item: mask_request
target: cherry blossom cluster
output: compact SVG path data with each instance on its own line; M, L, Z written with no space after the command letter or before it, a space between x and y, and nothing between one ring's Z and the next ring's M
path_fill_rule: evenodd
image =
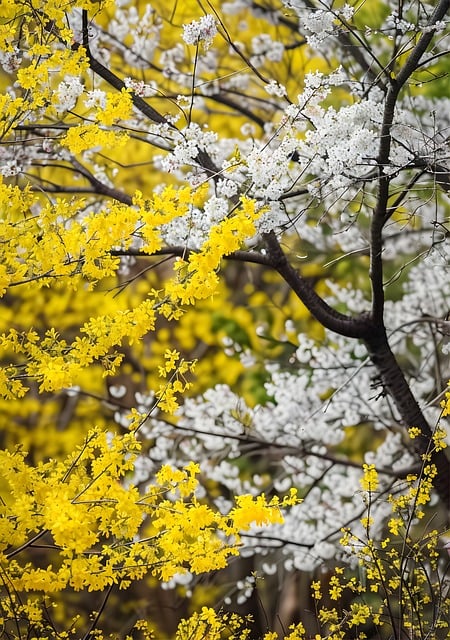
M209 48L211 45L215 35L217 34L217 28L214 16L210 14L206 14L200 18L200 20L192 22L183 26L183 39L188 44L195 45L202 43L204 47Z

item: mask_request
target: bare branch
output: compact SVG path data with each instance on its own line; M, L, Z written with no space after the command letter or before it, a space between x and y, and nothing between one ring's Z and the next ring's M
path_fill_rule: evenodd
M264 236L272 266L283 278L314 317L326 328L338 334L353 338L363 338L371 332L371 323L368 316L360 316L356 318L340 313L328 305L314 290L310 282L291 266L282 250L274 232L270 232Z

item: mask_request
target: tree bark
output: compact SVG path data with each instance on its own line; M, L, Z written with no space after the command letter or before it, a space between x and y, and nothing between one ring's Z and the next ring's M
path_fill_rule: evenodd
M444 450L434 452L433 432L409 386L403 372L390 348L385 330L383 329L372 333L370 337L364 340L370 357L380 376L384 388L393 400L400 416L403 426L407 429L411 427L418 427L422 434L414 440L416 451L421 461L425 461L423 456L430 455L430 461L436 466L437 475L433 482L436 491L444 504L450 511L450 462L446 455Z

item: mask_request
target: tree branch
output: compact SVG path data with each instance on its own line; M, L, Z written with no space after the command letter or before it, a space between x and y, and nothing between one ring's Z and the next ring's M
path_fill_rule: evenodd
M85 8L82 13L82 22L83 44L89 63L91 70L105 80L109 84L119 91L126 89L125 83L100 62L94 57L90 49L89 42L89 35L88 14ZM138 110L152 121L159 124L166 124L171 128L175 128L168 120L152 107L144 100L133 92L130 93L133 103ZM73 46L74 50L80 47L80 43L75 43Z
M291 266L282 250L274 232L263 235L268 251L271 266L278 272L314 317L326 328L336 333L347 337L364 339L371 331L371 322L369 317L363 315L356 318L338 312L325 302L314 290L310 282Z
M132 206L132 198L124 192L116 188L110 187L99 180L77 161L73 157L71 162L75 170L86 178L98 195L104 195L122 203L128 205Z
M89 34L88 15L87 10L83 9L82 16L82 22L83 44L89 63L91 70L102 78L109 84L119 91L126 89L125 83L94 57L89 46ZM171 122L152 107L144 100L133 92L130 93L134 105L139 111L153 122L166 125L174 131L179 131ZM205 151L198 151L197 160L202 167L213 177L218 176L219 170ZM80 44L75 42L74 49L79 48Z
M395 112L395 108L400 91L416 68L430 43L434 35L433 25L444 17L449 7L450 0L440 0L428 23L428 28L422 35L397 75L391 79L391 83L387 93L382 125L379 151L377 161L379 176L377 201L373 215L370 233L370 275L372 290L372 319L377 326L383 326L384 318L384 297L382 252L383 248L382 232L387 219L390 179L384 172L384 167L388 165L392 142L391 133Z
M110 255L115 256L142 258L149 258L155 256L161 256L166 255L176 257L188 258L192 251L183 245L177 246L165 247L150 254L146 253L139 249L115 250L109 251ZM270 257L261 253L254 251L236 251L222 258L228 261L236 261L262 265L269 267L273 267L272 262Z
M414 166L419 167L424 169L424 172L429 174L433 176L436 182L444 191L449 192L450 190L450 169L444 165L437 162L430 162L425 158L417 158L414 162Z

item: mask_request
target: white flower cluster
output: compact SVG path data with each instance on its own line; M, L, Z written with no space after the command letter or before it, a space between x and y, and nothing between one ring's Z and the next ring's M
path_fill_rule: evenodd
M15 73L21 65L21 53L16 49L10 52L0 51L0 65L6 73L11 74Z
M279 97L283 97L287 95L286 87L280 84L274 80L272 79L265 87L265 91L270 95L276 96Z
M397 351L409 354L412 369L421 373L411 378L411 386L418 397L432 398L435 389L441 387L450 376L450 361L446 356L450 339L449 325L446 320L450 302L450 280L449 276L450 246L436 233L436 244L418 264L411 268L410 275L403 287L404 294L401 299L395 302L388 301L386 307L386 321L389 327L398 329L392 331L392 337ZM437 362L443 379L436 379L433 367L425 363ZM439 414L439 406L437 402L434 406L430 406L431 418L435 420ZM416 351L415 356L408 344L412 343ZM443 354L442 358L438 357L440 349ZM428 322L423 321L428 318Z
M218 194L226 198L231 198L238 193L239 184L235 181L230 179L224 179L222 178L218 180L216 188Z
M126 63L138 68L148 68L149 63L153 61L155 54L160 43L161 31L163 23L161 19L151 5L146 3L144 13L141 15L136 6L132 4L130 6L116 10L114 17L108 24L108 33L114 38L114 42L122 42L125 40L131 40L131 44L124 48L122 52Z
M71 110L75 107L78 97L84 92L84 86L78 76L73 76L65 75L64 81L60 82L54 96L57 100L55 107L58 112L63 112Z
M248 170L248 174L251 179L255 197L268 200L276 200L281 196L283 192L289 190L294 180L288 168L291 157L297 146L297 140L286 135L277 146L269 144L255 145L253 150L246 156L246 162Z
M353 17L355 10L355 8L347 3L345 3L342 8L338 10L339 15L345 20L348 21Z
M331 177L336 176L349 182L367 173L369 166L373 166L378 150L379 141L380 115L379 105L368 99L342 108L337 111L332 107L321 113L311 114L311 120L315 126L312 130L307 131L305 139L299 143L299 152L300 156L309 160L309 171L318 176L325 175Z
M439 20L441 21L436 21L433 25L427 28L427 26L423 26L421 29L424 33L428 31L434 31L437 33L443 33L448 26L449 22L448 20Z
M215 155L218 136L215 132L203 129L197 123L193 123L178 133L178 142L173 148L172 153L161 160L161 168L170 174L183 165L197 165L197 156L199 151L207 151L211 156Z
M206 203L202 210L192 207L190 211L187 215L176 218L166 225L162 231L162 236L168 246L184 246L194 249L199 249L208 237L211 227L217 224L225 218L229 212L229 202L227 198L211 196Z
M179 68L185 61L185 50L181 43L177 43L174 47L166 49L161 54L160 59L163 69L163 75L168 78L171 78L182 86L192 88L192 76L181 71Z
M289 106L284 113L291 119L296 120L301 119L302 121L305 117L311 117L317 113L322 114L323 110L320 104L329 96L332 86L342 84L345 80L341 72L341 67L337 71L327 76L318 71L306 74L304 80L304 87L303 92L297 95L297 103Z
M148 97L153 96L158 93L157 88L155 84L147 84L142 81L139 81L129 77L125 77L124 82L125 86L130 89L137 95L144 98Z
M324 10L320 9L320 10L309 12L311 13L305 12L302 16L303 25L305 29L305 36L309 45L314 48L319 48L322 42L331 35L332 35L335 29L335 17L331 11Z
M417 31L417 25L404 19L399 17L398 13L399 12L395 10L387 17L381 29L384 32L392 32L396 33L399 32L403 34L409 32L413 32Z
M22 172L22 167L18 164L17 160L8 160L0 165L0 174L5 177L12 177Z
M256 198L275 201L295 185L299 186L299 177L304 176L302 181L314 196L323 199L330 193L336 198L365 176L374 164L378 152L380 123L380 104L369 96L337 110L332 107L325 109L320 105L329 95L335 86L341 86L347 79L340 68L327 76L319 72L306 74L304 91L297 97L297 103L288 106L278 129L274 132L268 129L267 137L255 142L248 152L241 144L241 154L245 161L247 179L250 179L252 192ZM283 94L285 89L272 83L268 92Z
M7 145L0 145L0 174L6 177L13 177L26 170L34 163L39 164L43 159L43 152L49 153L54 150L45 150L48 142L44 137L41 143L38 139L34 138L33 142L24 141L22 145L17 144L13 146ZM48 160L48 156L44 159Z
M431 162L442 162L444 166L448 164L448 142L446 132L450 126L450 100L447 96L436 99L418 95L407 97L399 103L395 115L392 146L390 159L394 170L406 165L415 157ZM416 126L418 118L420 119L420 127Z
M86 96L84 100L84 103L87 109L104 109L106 105L106 92L102 90L98 89L94 89L86 92Z
M267 233L275 229L283 228L283 227L290 223L289 217L286 212L286 209L280 201L273 200L268 202L267 206L267 210L263 212L257 223L257 226L259 233Z
M251 43L251 49L252 53L250 59L251 64L256 67L262 66L266 61L271 62L278 62L282 60L284 50L284 46L281 42L273 40L268 34L260 34L260 35L253 37Z
M438 21L434 24L428 24L428 19L423 23L416 21L415 8L409 3L410 7L403 7L402 17L400 17L397 9L394 9L387 17L380 30L381 32L385 33L398 35L399 34L415 33L419 32L426 33L433 31L440 33L444 31L447 27L448 21L442 20ZM410 21L403 16L409 15L411 19ZM407 9L408 8L411 10L408 13Z
M201 44L206 48L210 47L214 38L217 33L217 25L214 16L210 14L206 14L199 19L183 26L183 33L182 37L186 44L195 45Z
M354 7L347 3L340 8L323 8L330 3L320 2L321 8L317 9L313 9L311 5L303 0L283 0L283 4L290 10L294 10L299 19L299 26L308 44L313 48L319 50L324 48L325 41L331 36L336 34L342 21L349 22L352 18L355 11Z

